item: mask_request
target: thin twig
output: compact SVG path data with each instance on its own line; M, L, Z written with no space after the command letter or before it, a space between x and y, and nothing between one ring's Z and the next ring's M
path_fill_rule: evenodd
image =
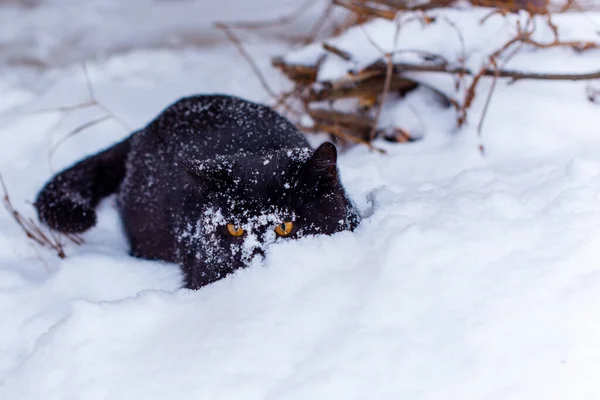
M477 133L480 140L480 151L484 154L484 147L482 141L482 136L483 124L494 92L497 84L498 78L498 74L495 74L493 78L492 82L480 119L477 129ZM498 72L502 68L516 55L522 46L522 44L517 47L510 53L504 59L501 67L498 67L497 62L495 57L490 59L490 63L494 69Z
M241 42L229 27L223 23L219 22L214 25L219 29L222 30L231 42L235 45L239 52L247 61L257 77L263 88L273 99L277 99L278 97L274 90L270 87L260 69L257 65L253 59L245 49Z
M334 126L318 124L316 124L312 127L308 127L301 125L298 126L299 129L304 132L325 132L330 134L336 137L341 139L348 140L355 143L365 145L371 150L377 151L381 154L386 154L386 150L373 146L370 142L360 138L346 133L338 126L332 125Z
M464 37L461 30L458 27L450 18L444 16L444 21L449 24L449 25L457 34L460 44L461 50L460 55L458 59L458 62L461 67L466 69L466 47ZM458 90L464 83L464 74L458 74L455 84L455 90Z
M58 147L68 139L85 130L93 126L112 118L112 115L104 115L104 116L96 118L81 125L71 131L65 135L54 144L51 148L48 154L49 159L51 159Z
M325 25L331 14L333 10L334 5L332 0L327 6L322 14L316 21L305 40L304 39L304 44L307 44L315 40Z
M322 45L323 49L330 53L331 53L341 58L342 60L347 61L351 61L352 59L352 55L348 52L341 49L325 42Z
M356 109L351 115L358 118L364 118L372 107L377 106L367 137L364 128L350 124L344 125L335 123L334 118L324 120L314 125L333 135L342 137L341 133L363 138L369 143L379 134L378 123L388 92L397 90L407 93L416 84L431 88L427 81L418 74L406 74L416 72L426 76L431 73L455 75L455 90L464 89L464 100L460 102L433 88L458 111L458 126L466 123L468 110L474 102L478 86L485 77L493 78L477 126L477 134L480 140L480 151L484 151L482 140L484 123L500 78L509 78L509 84L522 79L552 81L578 81L600 79L600 70L581 73L548 73L507 69L508 62L526 45L537 49L560 48L570 48L576 51L583 51L600 48L600 44L592 41L561 41L558 30L547 7L532 8L531 0L524 0L523 4L509 4L508 0L494 4L503 15L520 9L528 14L524 23L517 19L515 36L489 55L487 61L477 70L467 69L465 37L455 22L446 17L442 17L457 34L460 42L461 55L457 61L451 62L436 54L430 54L417 50L412 52L424 55L422 63L394 61L402 59L395 54L410 51L405 49L386 51L368 34L363 23L374 17L398 21L397 15L406 16L409 21L416 18L428 25L432 20L420 10L450 5L454 0L426 0L414 6L416 11L421 11L420 15L396 13L412 6L404 0L332 0L333 4L347 8L355 14L345 28L357 24L363 31L370 44L381 52L381 60L358 71L349 66L348 74L335 80L317 82L319 65L299 65L287 64L282 57L272 64L296 84L296 89L284 95L283 102L291 97L304 103L306 109L311 102L326 101L332 103L340 99L358 99ZM538 18L546 23L554 35L550 42L539 42L533 38ZM322 44L325 51L352 64L353 56L351 52L328 43ZM588 89L588 98L594 103L600 95L597 91ZM464 87L467 75L471 78L468 87ZM473 4L487 0L467 0ZM398 38L398 25L394 44ZM567 0L573 3L577 0Z
M12 113L11 116L22 116L42 114L53 113L59 112L60 113L65 112L69 112L75 110L92 107L96 105L96 101L92 100L89 100L84 102L72 105L62 106L50 108L45 108L31 111Z
M497 84L498 77L499 76L495 75L492 80L491 86L485 101L481 116L477 128L477 133L479 140L479 149L482 154L484 154L484 148L482 140L482 129L486 114L494 92ZM497 71L497 64L495 59L491 57L490 62Z
M238 21L228 22L225 24L231 28L251 30L255 30L283 26L287 25L295 21L315 4L316 0L309 0L304 2L296 9L289 14L269 20L255 21Z
M369 136L369 141L373 141L376 135L380 117L384 106L385 99L390 89L393 72L393 57L391 52L386 52L380 47L376 41L374 41L363 27L363 32L370 43L381 52L386 60L386 68L384 85L379 106L378 106L372 127ZM396 47L401 25L397 22L396 26L394 40L394 47Z
M60 236L51 231L46 233L43 228L36 223L33 219L24 217L19 211L15 209L10 199L10 196L2 175L0 173L0 187L3 193L3 200L4 206L7 211L21 228L27 237L28 238L40 246L50 248L54 250L59 258L66 258L66 254L64 250L64 244L63 244ZM79 238L79 245L83 240Z
M394 70L396 73L403 72L436 72L454 74L464 74L474 76L481 74L483 76L495 76L497 72L499 78L510 78L514 80L520 80L524 79L535 80L577 81L599 79L600 77L600 70L582 73L551 73L529 72L510 70L502 70L494 71L493 68L483 68L478 74L474 74L471 70L461 67L453 67L446 65L413 64L407 63L394 63Z
M89 72L87 66L87 64L84 60L82 63L82 67L85 78L89 96L91 101L93 101L97 103L95 94L93 86L91 83L91 78L90 80Z
M131 127L119 117L117 116L101 102L97 98L88 70L87 63L83 62L83 70L88 90L88 94L92 103L104 111L114 120L126 131L128 132L132 131Z
M84 108L97 107L104 111L107 115L85 123L76 128L63 137L52 147L48 153L48 161L51 165L51 160L55 152L62 143L67 139L82 131L107 119L113 119L126 131L132 131L123 120L117 116L101 102L97 99L87 65L84 61L82 64L82 69L86 83L89 100L79 104L68 106L58 107L54 109L39 110L36 112L44 112L57 111L63 113L63 116L75 110ZM61 120L57 123L60 124Z
M379 121L383 108L386 96L389 92L390 87L393 73L393 68L392 57L389 53L384 55L387 60L387 66L385 79L383 91L381 95L381 100L378 108L377 109L373 124L371 131L369 135L369 140L371 141L375 138L377 131Z
M396 11L394 10L384 9L375 7L371 7L362 2L358 2L350 0L333 0L333 4L343 7L359 15L371 15L369 16L385 19L392 21L396 18Z

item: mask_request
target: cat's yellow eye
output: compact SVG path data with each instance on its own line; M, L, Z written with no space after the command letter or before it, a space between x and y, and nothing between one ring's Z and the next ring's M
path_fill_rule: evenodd
M244 234L244 230L240 227L233 224L227 224L227 230L230 235L236 237L242 236Z
M278 236L284 237L290 235L292 231L294 226L292 222L284 222L276 226L275 231Z

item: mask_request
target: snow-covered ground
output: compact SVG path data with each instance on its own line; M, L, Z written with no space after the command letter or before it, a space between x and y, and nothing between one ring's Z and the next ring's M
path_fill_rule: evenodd
M600 255L600 106L586 101L585 83L520 81L510 86L500 82L485 122L486 157L479 154L476 127L485 97L480 95L466 128L453 130L454 112L418 102L424 140L400 145L377 143L389 152L384 156L356 146L341 156L342 179L366 218L357 231L273 245L263 262L195 292L179 289L181 276L176 266L130 258L112 199L101 203L98 226L84 235L85 245L67 247L68 258L60 261L51 251L33 246L5 210L0 210L0 400L128 399L596 399L600 398ZM178 10L169 14L161 8L141 14L127 2L110 2L106 27L98 17L80 18L61 2L46 0L34 12L0 7L0 38L6 45L0 48L0 168L14 205L29 217L35 214L28 203L53 172L119 139L143 125L176 98L193 93L225 92L264 102L271 101L230 42L181 41L182 46L172 46L166 36L188 38L209 30L211 19L254 19L281 15L299 3L268 0L250 2L135 1ZM87 84L79 61L92 55L103 57L87 64L96 97L120 120L101 123L67 140L49 157L53 144L74 128L105 113L97 108L39 113L34 111L86 101ZM600 50L580 55L566 49L553 49L533 57L530 51L515 63L545 70L585 69L600 65ZM269 67L269 57L289 51L284 42L252 34L247 47L274 87L283 88L287 82ZM564 24L575 31L589 23L600 25L599 15L574 16ZM414 35L420 46L438 42ZM160 10L182 23L167 22ZM310 17L294 29L309 28ZM41 71L30 64L55 65ZM234 4L246 4L233 15ZM447 47L457 48L454 35ZM484 35L470 39L487 43Z

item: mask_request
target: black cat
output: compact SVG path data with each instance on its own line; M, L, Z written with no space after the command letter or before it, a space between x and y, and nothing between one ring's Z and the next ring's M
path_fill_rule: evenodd
M340 182L336 163L337 153L333 144L325 143L313 151L304 137L290 122L267 107L230 96L209 95L184 98L171 105L146 127L110 148L83 160L53 177L40 192L35 203L40 220L56 231L79 234L95 225L96 217L94 209L102 198L117 192L120 214L134 256L180 263L185 274L186 288L197 288L209 284L246 265L256 254L263 254L266 245L282 238L296 238L307 235L327 234L354 229L359 222L358 214Z

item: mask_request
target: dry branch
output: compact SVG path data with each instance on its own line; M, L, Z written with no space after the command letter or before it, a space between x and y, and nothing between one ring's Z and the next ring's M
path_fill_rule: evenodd
M502 69L496 71L492 68L484 68L476 73L465 67L435 64L394 63L394 73L399 74L409 72L436 72L440 73L469 75L475 77L480 74L484 76L492 77L497 76L503 78L511 78L513 81L525 79L534 80L549 80L576 81L597 79L600 78L600 70L581 73L548 73L530 72ZM385 73L385 64L383 60L371 65L361 72L370 72L377 71L381 73Z
M50 113L61 113L60 118L52 129L54 129L59 126L67 115L74 111L93 108L97 108L104 111L104 115L93 120L85 123L75 128L64 136L54 145L50 149L48 153L48 159L50 164L52 156L61 144L67 139L85 130L90 127L106 120L111 119L118 123L125 131L130 132L131 130L124 121L117 116L107 107L97 99L91 81L86 64L82 62L82 69L85 79L88 92L88 99L77 104L47 108L19 113L14 113L10 115L23 116Z
M376 135L379 121L383 107L384 102L386 97L391 90L399 91L400 89L393 87L392 88L393 67L393 60L392 56L389 52L388 54L383 54L386 59L386 68L384 80L383 89L381 92L381 100L375 116L369 136L369 141L375 140ZM408 90L411 90L418 85L411 81L412 85ZM403 88L401 89L405 90L408 88Z
M360 114L343 112L331 109L317 108L310 108L306 110L315 124L312 130L326 132L345 139L364 144L372 142L372 129L376 124L376 120L365 113ZM389 141L400 142L414 141L414 138L406 131L400 128L394 128L387 130L377 129L374 136L382 136ZM304 127L304 131L311 129Z
M263 88L271 97L276 99L278 96L268 84L260 69L249 54L245 49L241 42L233 32L231 28L224 23L219 22L214 25L219 29L222 30L231 42L235 45L239 52L246 60L254 72L257 77Z
M54 250L57 256L62 259L66 258L66 254L64 250L64 244L62 240L63 235L59 235L49 230L47 231L32 219L24 216L19 211L15 209L11 201L9 193L1 174L0 175L0 187L3 192L3 203L5 208L22 230L28 238L38 245ZM84 240L80 237L75 235L64 235L64 236L75 244L82 244Z
M509 60L525 47L542 50L552 48L568 48L580 52L600 48L600 41L561 41L558 26L552 20L553 12L562 12L580 8L576 0L566 0L565 4L557 8L555 3L548 0L467 0L472 6L495 7L493 14L506 15L515 12L525 12L526 18L523 24L520 18L515 18L516 35L490 54L480 69L473 70L466 67L466 50L465 39L458 25L446 17L442 17L456 33L462 50L457 60L447 60L439 54L433 54L417 49L406 49L389 52L385 51L365 32L366 37L381 53L380 60L360 70L352 70L355 59L351 46L345 48L337 47L331 40L320 43L324 51L313 65L292 64L281 57L274 58L271 63L295 84L293 90L280 96L285 102L289 99L303 106L305 114L312 118L314 126L301 128L308 131L320 129L342 139L369 143L376 137L387 137L378 126L383 103L388 93L399 94L399 98L420 86L430 89L440 97L444 105L453 106L457 113L457 125L462 126L467 120L467 114L478 95L477 90L483 80L492 79L491 85L483 104L483 111L477 126L478 135L482 137L483 123L499 80L508 79L510 84L523 79L542 81L585 81L600 79L600 70L577 73L553 73L515 70L506 67ZM352 12L343 29L377 18L396 21L396 39L400 28L407 21L419 20L426 26L432 20L424 11L435 8L454 6L457 0L424 0L417 2L413 0L332 0L332 4L342 7ZM320 66L327 57L336 57L348 63L348 70L346 75L333 80L318 81ZM445 93L433 87L428 78L433 74L445 74L454 77L456 94ZM327 102L335 109L335 103L345 99L356 99L354 111L344 106L346 112L332 111L316 111L312 104ZM553 39L547 43L538 41L532 37L537 28L536 20L543 21L553 34ZM412 140L410 134L400 127L391 127L386 129L396 141ZM404 52L419 55L422 60L414 62L394 61L399 53ZM598 102L598 91L589 89L588 94L589 101ZM408 11L418 11L405 18L397 16ZM454 99L462 92L460 100Z
M278 27L287 25L295 21L309 9L310 9L315 2L315 0L309 0L304 2L296 9L289 14L269 20L257 21L237 21L227 22L226 25L232 28L240 29L253 30Z
M105 115L100 117L99 117L85 123L77 127L69 132L56 142L51 148L48 155L49 159L51 159L57 149L68 139L89 128L93 126L101 123L112 118L112 115Z
M290 24L296 21L312 7L317 3L316 0L307 0L289 14L272 19L257 21L240 21L220 22L231 29L236 29L252 31L282 27ZM330 2L305 36L300 36L300 43L307 44L315 40L319 34L324 28L329 20L333 7L333 2Z
M576 81L600 79L600 70L582 73L545 73L511 70L498 67L497 58L504 53L508 53L513 43L523 45L519 40L515 40L490 56L489 67L485 66L475 73L462 65L451 65L444 61L436 63L421 63L391 62L391 55L384 60L380 60L359 71L351 71L344 77L336 81L315 82L319 66L296 65L287 63L280 57L273 60L273 65L282 71L296 84L295 95L300 95L301 101L306 104L323 101L332 101L350 98L357 98L361 107L356 111L363 112L379 103L378 114L382 103L377 101L389 92L405 94L421 85L432 90L442 97L446 103L458 110L457 123L460 127L467 121L467 113L476 96L476 90L482 78L487 77L493 78L492 88L486 99L484 111L487 111L497 79L508 78L512 82L524 79L559 81ZM327 123L321 118L315 119L315 111L307 111L308 115L315 120L316 126L327 132L338 136L360 138L360 141L370 141L381 134L377 129L378 116L373 120L364 120L364 114L356 114L366 123L347 126L342 122L348 119L348 115L331 115ZM454 75L461 79L467 76L472 77L471 84L466 90L463 101L459 102L427 84L425 79L405 76L410 72L429 73L440 73ZM332 47L328 51L338 57L343 50ZM503 65L515 54L519 48L515 48L505 59ZM478 126L479 136L483 125L484 112ZM587 94L591 101L596 101L598 94ZM401 128L395 128L401 138L405 136ZM367 135L364 124L373 124ZM351 58L350 53L345 52L343 58ZM442 60L439 56L427 58Z
M396 11L369 6L366 1L346 0L332 0L335 5L343 7L357 14L364 15L368 15L369 17L386 19L389 20L394 20L396 16Z
M306 110L315 123L324 124L329 124L338 125L347 129L353 132L353 136L359 137L364 140L368 139L370 130L374 120L370 117L366 115L360 115L333 110L318 108L314 108Z
M354 97L363 98L371 98L382 93L386 87L387 80L385 72L381 75L373 76L363 80L345 80L345 79L327 84L322 87L311 90L308 96L308 101L312 101L335 100ZM415 89L418 85L415 81L390 74L389 79L388 91L396 91L403 94Z
M414 11L426 11L438 8L450 7L460 2L457 0L427 0L418 2L406 0L334 0L335 4L361 16L364 22L364 17L373 18L381 18L392 20L395 18L396 13ZM472 5L478 7L487 7L495 9L495 13L507 14L522 11L526 11L532 14L546 15L552 12L563 12L577 8L576 0L568 0L562 5L557 5L551 4L546 0L467 0Z
M316 109L307 109L307 113L310 115L314 122L312 126L306 126L299 124L298 128L303 131L309 133L317 133L322 132L327 133L344 142L350 142L365 145L371 149L381 153L385 153L384 149L380 149L373 146L368 139L371 127L374 121L369 117L365 115L362 117L354 114L344 113L336 110Z
M353 59L352 58L351 54L332 45L327 43L323 43L322 45L323 49L339 57L345 61L349 61Z
M302 85L306 85L314 83L316 79L318 71L318 64L314 66L306 65L290 64L286 63L283 57L274 57L271 62L274 67L278 69L291 80L298 84Z
M304 40L304 44L308 44L315 40L325 25L331 14L333 10L334 6L333 2L330 2L322 14L317 20L311 29L308 35ZM335 36L335 32L334 33Z

